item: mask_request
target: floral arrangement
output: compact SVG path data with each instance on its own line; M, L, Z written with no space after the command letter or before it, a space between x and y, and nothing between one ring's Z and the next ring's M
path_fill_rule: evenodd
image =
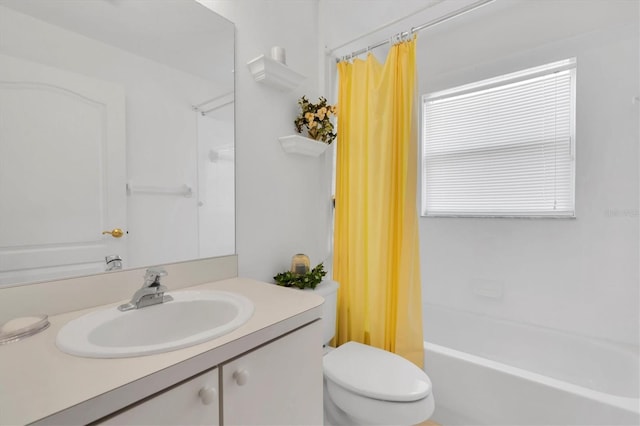
M307 128L308 136L312 139L326 143L331 144L336 137L336 133L333 132L334 127L330 120L331 116L336 114L337 110L337 106L332 106L327 104L327 100L323 97L319 97L319 103L315 104L310 103L305 95L297 101L301 109L300 113L294 122L297 132L302 134L303 128Z
M305 274L297 274L288 270L273 277L277 284L286 287L296 287L300 289L309 288L314 289L321 282L323 277L326 275L326 271L324 270L323 263L321 263Z

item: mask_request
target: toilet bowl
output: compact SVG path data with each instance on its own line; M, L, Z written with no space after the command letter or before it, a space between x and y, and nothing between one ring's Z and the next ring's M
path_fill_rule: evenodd
M324 425L411 425L426 421L434 412L434 400L431 390L431 382L425 372L409 361L393 353L355 342L348 342L335 349L326 347L323 363L324 385ZM324 342L328 343L335 335L335 319L338 283L328 280L316 286L316 292L325 298L323 309Z

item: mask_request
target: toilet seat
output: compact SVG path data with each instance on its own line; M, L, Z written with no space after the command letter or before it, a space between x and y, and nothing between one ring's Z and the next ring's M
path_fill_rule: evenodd
M379 400L362 396L345 389L329 380L325 379L325 417L328 410L333 414L326 424L337 425L386 425L414 425L422 422L430 418L435 409L434 399L432 395L416 401L408 402L395 402ZM334 406L340 409L336 412L329 407ZM339 412L343 413L341 418Z
M323 357L323 368L325 377L330 381L343 388L358 395L383 401L398 402L411 402L423 399L431 394L431 383L425 372L409 361L393 353L355 342L348 342L335 349Z

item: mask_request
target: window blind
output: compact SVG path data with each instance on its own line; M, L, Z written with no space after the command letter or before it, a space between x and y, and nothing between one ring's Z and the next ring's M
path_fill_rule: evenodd
M444 91L423 96L423 151L422 214L429 216L574 216L574 181L575 59L563 61Z

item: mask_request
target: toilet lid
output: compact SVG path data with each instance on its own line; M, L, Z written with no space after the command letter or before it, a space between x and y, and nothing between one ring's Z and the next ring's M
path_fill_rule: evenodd
M431 383L425 372L409 361L393 353L355 342L348 342L330 352L323 357L323 367L325 377L344 388L360 395L380 400L409 402L419 400L428 396L431 392Z

